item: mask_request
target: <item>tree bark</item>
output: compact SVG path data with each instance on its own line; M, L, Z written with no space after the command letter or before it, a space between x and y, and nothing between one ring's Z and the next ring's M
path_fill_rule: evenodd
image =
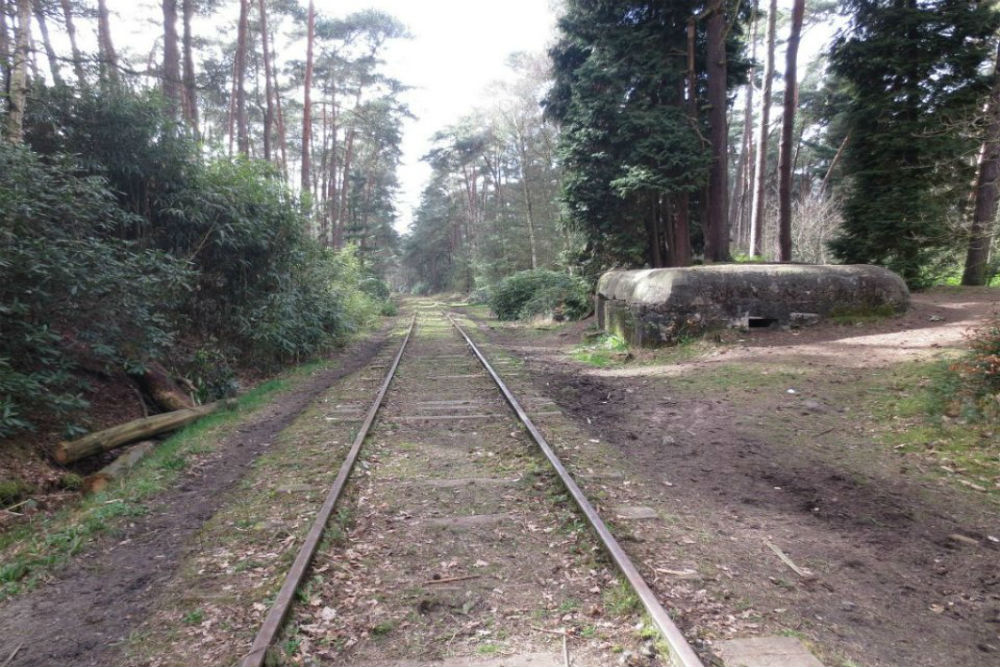
M249 22L250 0L240 0L240 11L238 27L237 44L234 66L234 86L235 104L234 113L236 125L236 133L237 151L244 156L249 156L249 142L247 108L247 99L245 86L249 41Z
M10 143L19 144L23 142L23 123L27 93L27 73L29 50L31 7L31 0L17 0L17 24L15 30L15 43L11 69L10 90L8 98L7 121L7 139Z
M9 87L12 63L11 52L11 44L6 17L7 11L7 5L6 0L0 0L0 98L6 99L9 92Z
M751 215L750 257L761 256L764 218L766 207L766 181L765 174L768 154L770 123L770 117L774 72L777 0L771 0L768 12L767 47L761 104L761 108L756 165L754 175L754 191Z
M193 131L198 132L199 121L198 114L196 81L194 64L192 18L195 10L194 0L182 0L183 28L182 46L183 50L183 104L184 118Z
M728 210L727 200L728 192L728 140L727 117L727 70L725 41L726 25L724 0L716 0L707 18L707 100L709 107L709 137L712 160L710 168L705 225L705 260L710 261L725 261L729 259Z
M145 372L139 378L141 385L146 392L160 408L172 411L195 407L192 400L173 380L169 372L160 364L154 362L148 365Z
M75 23L73 17L72 7L69 0L60 0L64 18L67 33L70 43L73 62L73 68L81 88L86 87L87 83L83 67L83 60L77 44Z
M266 6L265 0L259 0L258 4L260 15L259 19L262 47L263 64L265 72L265 94L266 102L264 124L263 142L264 160L270 162L272 158L272 147L271 143L274 124L274 112L271 62L269 45Z
M120 84L120 78L117 55L112 42L108 8L105 0L98 0L98 35L100 80L104 83L109 83L116 87Z
M34 0L34 11L36 20L50 67L50 71L53 79L53 83L57 86L61 86L65 83L61 75L59 65L59 61L51 42L44 12L44 8L39 0Z
M97 493L103 490L111 483L122 478L130 471L144 458L153 451L158 443L154 441L145 441L136 444L125 451L111 463L98 471L84 478L83 487L83 493Z
M790 34L787 46L781 139L779 157L779 261L789 263L792 259L792 248L791 219L792 215L791 198L793 157L793 136L795 116L798 98L797 67L797 55L804 14L804 0L794 0L792 11Z
M987 272L998 205L998 178L1000 178L1000 45L998 43L992 91L987 106L988 124L980 161L975 194L975 203L966 260L961 284L972 286L985 285L987 278Z
M223 407L234 407L236 402L231 399L212 403L197 407L174 411L138 419L107 429L93 433L73 441L63 441L56 447L55 460L61 464L66 464L104 451L108 451L137 440L147 439L155 435L175 430L202 417L212 413Z
M311 114L311 92L313 72L313 47L315 27L315 16L314 1L310 0L308 12L307 29L307 50L305 67L303 113L301 175L301 189L304 196L310 192L310 173L311 169L310 156L311 128L312 123Z
M176 25L177 19L177 0L162 0L163 26L164 36L162 78L162 86L167 106L167 110L171 117L176 120L180 115L182 103L182 86L180 70L180 55Z

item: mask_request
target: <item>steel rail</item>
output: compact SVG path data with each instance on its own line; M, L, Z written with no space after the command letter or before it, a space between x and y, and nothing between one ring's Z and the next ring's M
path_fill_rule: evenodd
M612 559L637 595L671 651L671 663L678 667L703 667L703 664L642 577L635 566L566 469L552 448L483 354L451 315L447 314L448 319L465 340L472 351L482 364L557 473L565 487L600 538Z
M416 315L414 315L403 341L360 428L333 484L309 531L301 548L258 632L249 652L240 663L240 667L262 667L268 650L280 630L299 586L317 549L332 511L341 494L350 473L354 466L363 443L387 392L416 323Z

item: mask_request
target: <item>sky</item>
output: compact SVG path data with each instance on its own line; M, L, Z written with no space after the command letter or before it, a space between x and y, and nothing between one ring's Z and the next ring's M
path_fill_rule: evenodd
M555 14L548 0L318 0L316 11L334 17L369 8L381 10L394 16L407 26L413 39L395 41L388 49L385 56L387 73L414 88L404 96L416 118L404 129L403 163L399 173L402 188L397 206L400 217L396 228L402 232L408 227L413 209L419 204L420 194L430 174L430 168L419 159L429 151L433 134L485 103L485 90L491 82L504 78L508 73L505 63L509 54L520 51L535 52L545 51L554 38Z

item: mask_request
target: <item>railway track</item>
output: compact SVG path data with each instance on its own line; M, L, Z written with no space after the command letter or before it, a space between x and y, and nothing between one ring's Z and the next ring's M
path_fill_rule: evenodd
M357 419L360 423L352 446L241 667L257 667L290 656L309 664L483 664L566 665L638 663L700 667L700 661L629 558L531 419L555 413L553 404L540 395L516 398L500 377L518 372L516 363L500 359L491 364L454 318L426 309L416 314L366 413L333 415L333 419ZM638 628L647 639L634 654L625 647L636 641Z

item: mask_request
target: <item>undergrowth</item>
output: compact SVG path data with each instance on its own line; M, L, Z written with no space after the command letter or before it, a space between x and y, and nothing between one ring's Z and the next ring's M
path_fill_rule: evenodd
M244 418L273 399L274 395L289 388L295 377L303 377L324 366L327 362L317 362L300 366L278 378L262 383L239 398L235 410L215 413L189 425L162 443L126 478L103 491L84 498L74 506L14 527L0 535L0 602L34 588L37 584L102 535L118 533L131 519L148 513L146 502L154 495L170 487L190 462L191 457L211 451L222 429Z

